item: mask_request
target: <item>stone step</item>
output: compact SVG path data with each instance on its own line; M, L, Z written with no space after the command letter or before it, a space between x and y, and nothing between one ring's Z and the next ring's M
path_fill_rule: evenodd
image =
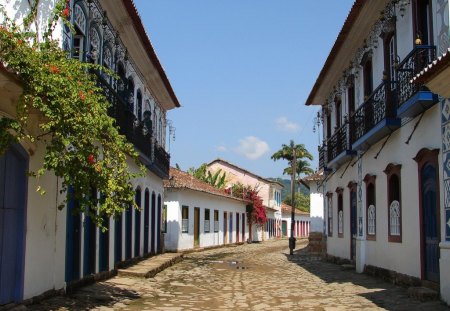
M408 290L408 295L413 298L415 298L423 302L426 301L435 300L439 299L439 295L438 291L425 287L409 287Z
M355 270L355 265L349 264L342 264L341 266L341 270Z
M166 253L164 254L158 255L144 260L136 264L125 269L118 269L118 276L132 277L141 278L147 278L154 277L158 273L171 266L179 262L183 259L183 254L179 253Z

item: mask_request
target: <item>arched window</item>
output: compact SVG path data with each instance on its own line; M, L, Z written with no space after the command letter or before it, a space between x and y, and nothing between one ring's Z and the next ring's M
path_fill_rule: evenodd
M99 56L101 52L101 43L100 36L98 32L95 28L91 28L90 31L89 35L90 45L89 50L87 55L88 59L88 62L95 63L97 64L99 61Z
M376 195L375 182L376 176L374 175L367 174L364 179L366 186L366 219L367 223L366 224L366 228L367 240L376 240Z
M384 171L387 176L388 210L388 242L402 242L402 222L401 201L400 188L401 190L400 175L401 165L399 164L397 165L390 163Z
M330 192L329 191L326 195L327 199L327 215L328 223L327 221L328 229L328 236L331 237L333 233L333 215L332 198L333 194Z
M73 35L72 47L71 52L72 58L78 59L78 60L82 61L84 57L84 50L86 30L86 16L83 10L80 5L76 4L73 9L74 13L74 27L75 31Z
M140 90L138 89L136 97L137 113L137 117L139 121L142 121L142 94Z
M339 187L336 189L337 197L337 205L338 225L338 237L342 238L344 235L344 220L343 201L343 188Z
M127 87L127 103L129 111L133 112L134 114L134 82L132 78L133 77L129 77Z

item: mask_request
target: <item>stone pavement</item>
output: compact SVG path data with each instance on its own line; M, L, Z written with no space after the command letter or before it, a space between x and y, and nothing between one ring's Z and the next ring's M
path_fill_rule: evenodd
M288 241L282 240L202 251L185 255L184 261L165 270L152 278L146 279L142 278L118 277L86 287L69 296L53 298L36 305L28 306L27 310L212 310L373 310L449 310L444 304L437 300L424 303L409 297L406 288L395 286L379 279L347 270L342 270L340 266L323 262L319 258L306 255L304 250L297 250L295 256L289 256ZM304 242L297 246L305 247Z
M166 254L157 255L141 261L136 264L124 269L118 269L118 277L137 277L146 278L153 277L160 272L176 263L181 261L183 257L183 253L164 253Z

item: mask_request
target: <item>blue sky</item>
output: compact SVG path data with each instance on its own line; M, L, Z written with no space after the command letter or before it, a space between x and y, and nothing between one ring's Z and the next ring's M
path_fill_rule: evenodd
M264 177L281 177L287 162L273 162L269 157L291 139L304 144L315 157L311 167L317 168L318 134L311 131L318 107L306 107L304 103L350 10L353 0L325 0L317 1L295 0L230 0L226 1L200 0L134 0L151 41L181 104L181 108L169 111L168 116L176 129L175 140L170 141L171 165L179 164L183 170L220 157Z

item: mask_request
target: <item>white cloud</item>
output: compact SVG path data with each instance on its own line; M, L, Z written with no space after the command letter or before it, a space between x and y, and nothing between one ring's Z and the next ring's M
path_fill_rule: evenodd
M276 123L278 128L284 131L293 132L295 132L299 130L300 128L300 126L296 123L289 121L286 116L285 118L284 116L276 119L275 122Z
M249 159L251 160L255 160L259 158L267 152L269 151L269 147L267 143L264 141L256 137L252 136L248 136L243 139L239 139L239 146L235 148L235 151L239 154L243 155Z
M216 147L216 150L222 152L226 152L227 150L227 148L225 146L221 145L220 145Z

